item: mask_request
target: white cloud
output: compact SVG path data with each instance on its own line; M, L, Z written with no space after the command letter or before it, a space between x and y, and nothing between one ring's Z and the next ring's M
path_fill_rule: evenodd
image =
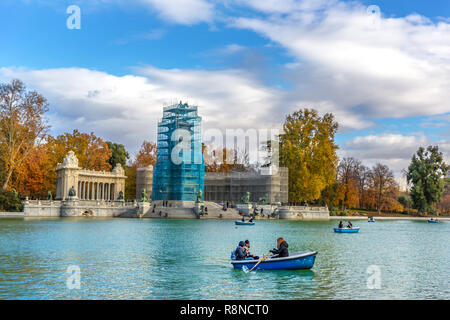
M394 172L399 179L402 175L402 170L407 169L412 157L419 147L426 147L430 145L439 145L439 150L443 153L445 162L450 163L450 140L431 141L431 139L423 134L411 135L407 135L388 133L382 133L363 136L358 136L345 143L339 152L341 157L354 157L362 160L365 165L372 166L378 162L388 165Z
M212 22L214 14L214 5L205 0L137 0L157 11L162 19L165 19L177 23L190 25L201 22Z
M203 118L203 128L225 129L272 128L280 125L282 115L275 117L269 112L277 103L279 94L276 90L266 87L244 72L237 70L215 71L183 70L174 69L168 70L147 67L136 70L140 75L117 76L102 72L80 68L67 68L40 70L31 70L20 68L0 68L0 82L7 82L14 78L22 79L28 86L41 92L50 102L50 118L54 133L66 132L76 128L88 132L93 131L104 139L124 143L132 150L136 150L144 139L156 140L157 121L161 118L163 105L181 100L199 106L199 113Z
M320 2L316 8L310 6L312 1L288 1L279 6L250 2L251 6L264 12L265 16L248 18L240 17L233 19L231 26L255 31L286 48L296 62L288 65L289 76L296 89L291 91L301 100L314 101L331 101L338 110L357 113L362 116L379 118L392 117L402 117L439 114L450 111L450 92L447 87L450 82L450 25L443 22L432 24L429 19L416 14L402 18L377 18L367 14L367 8L356 2L347 3L329 0Z

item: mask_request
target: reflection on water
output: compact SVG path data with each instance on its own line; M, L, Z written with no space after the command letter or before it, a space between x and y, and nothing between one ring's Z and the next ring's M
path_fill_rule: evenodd
M74 218L58 219L0 219L0 299L295 299L450 299L449 272L450 250L449 245L450 223L431 224L411 221L378 221L374 224L360 221L361 232L357 234L335 234L332 230L335 222L260 221L254 226L236 227L232 221L162 220ZM276 239L282 235L288 242L290 251L314 250L319 252L313 269L298 271L253 271L249 273L233 269L229 261L230 253L240 240L250 239L252 253L262 256L276 245ZM81 274L81 289L69 290L66 286L68 266L80 266ZM367 289L367 268L372 265L380 266L381 289Z

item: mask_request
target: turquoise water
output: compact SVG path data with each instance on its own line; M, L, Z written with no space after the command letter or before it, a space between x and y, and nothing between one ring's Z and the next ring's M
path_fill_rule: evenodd
M0 299L450 299L450 221L436 224L414 221L379 221L375 223L355 222L361 229L359 234L334 234L332 229L338 222L257 221L256 226L235 226L233 221L176 220L67 218L35 220L0 219ZM253 254L262 255L274 247L278 236L283 236L288 242L291 251L314 250L319 251L314 268L309 271L260 271L249 273L232 269L228 256L239 240L251 239ZM69 276L67 268L74 265L80 268L80 289L68 289L66 283ZM373 264L379 271L380 289L369 289L367 268Z

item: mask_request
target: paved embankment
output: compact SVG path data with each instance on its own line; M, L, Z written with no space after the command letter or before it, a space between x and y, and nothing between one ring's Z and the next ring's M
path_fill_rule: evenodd
M24 217L24 213L22 212L0 212L0 218L9 218Z
M378 216L374 216L375 221L376 220L409 220L426 221L432 218L445 221L450 221L450 217L417 217L413 216L409 217L396 217ZM330 220L368 220L368 216L330 216Z

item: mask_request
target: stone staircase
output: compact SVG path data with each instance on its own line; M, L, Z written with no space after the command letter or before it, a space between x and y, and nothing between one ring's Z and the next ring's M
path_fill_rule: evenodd
M147 213L141 216L141 218L158 218L181 219L196 219L197 217L192 208L172 207L168 207L158 206L155 208L155 212L153 212L153 205L151 205Z
M213 202L205 201L204 204L207 209L208 213L208 215L204 215L199 218L202 219L214 219L235 220L240 220L241 216L239 214L238 210L237 210L233 208L229 208L228 207L226 211L223 210L223 206L217 203Z

